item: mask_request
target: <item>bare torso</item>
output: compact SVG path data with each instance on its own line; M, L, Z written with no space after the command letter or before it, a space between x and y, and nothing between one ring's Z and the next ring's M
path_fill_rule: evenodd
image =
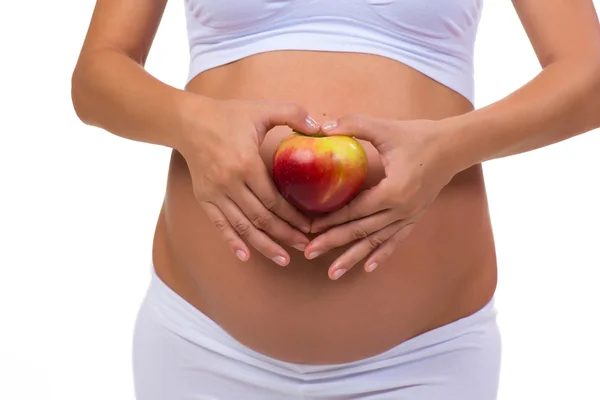
M165 200L156 229L153 258L157 274L180 295L219 324L241 343L270 356L289 361L308 363L340 363L367 357L386 350L414 336L475 312L490 300L496 288L496 259L481 166L476 166L457 175L443 191L409 236L386 263L372 273L366 273L359 263L338 281L328 279L327 268L343 248L309 261L297 250L285 247L292 257L288 267L279 267L255 251L248 262L242 263L228 249L195 200L186 163L179 153L173 151ZM347 113L360 113L393 119L442 118L470 111L472 105L458 94L402 64L377 56L354 54L286 51L261 54L203 73L189 83L187 90L215 98L268 99L298 102L322 122ZM291 132L286 126L269 131L260 152L269 169L274 150L280 140ZM370 171L367 186L375 184L384 176L376 151L368 144L363 143L369 155Z

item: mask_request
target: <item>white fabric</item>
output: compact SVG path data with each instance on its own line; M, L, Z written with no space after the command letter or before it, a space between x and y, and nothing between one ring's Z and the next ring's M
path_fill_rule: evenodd
M259 53L276 50L301 50L355 52L379 55L398 61L411 67L459 93L474 103L474 48L484 0L197 0L186 0L186 15L190 57L188 81L201 72Z
M136 400L328 400L357 399L380 400L496 400L499 376L501 343L493 301L472 315L409 340L385 352L356 362L334 365L307 365L285 362L265 356L242 345L209 318L183 299L162 282L152 269L152 280L146 296L140 309L136 324L133 353Z

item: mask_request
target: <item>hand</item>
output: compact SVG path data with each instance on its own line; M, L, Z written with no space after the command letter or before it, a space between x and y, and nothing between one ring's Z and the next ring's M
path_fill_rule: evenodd
M308 234L311 222L287 202L283 198L277 190L259 153L259 148L267 132L277 125L288 125L294 129L314 133L320 128L302 107L293 104L261 101L257 102L229 100L209 100L192 106L183 124L185 133L179 150L187 162L191 175L195 197L234 254L243 262L250 258L250 245L282 267L289 263L289 255L276 241L289 245L302 251L309 242L306 236L295 227Z
M380 154L382 164L385 170L385 177L375 186L361 193L345 207L313 221L311 232L317 233L332 228L315 238L305 250L306 257L311 259L334 248L358 241L333 262L328 272L331 279L337 279L361 260L368 256L363 268L370 273L391 255L400 242L406 238L441 190L457 171L452 171L447 162L448 158L442 157L445 138L439 122L426 120L396 121L373 118L361 115L344 116L333 124L323 123L321 130L325 135L346 135L371 142Z

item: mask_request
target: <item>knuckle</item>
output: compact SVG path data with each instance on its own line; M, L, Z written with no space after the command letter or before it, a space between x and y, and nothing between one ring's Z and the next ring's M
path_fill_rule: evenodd
M374 250L378 248L384 241L377 235L372 235L368 237L368 242L370 250Z
M347 118L349 118L348 123L350 123L354 130L358 132L366 132L373 129L382 130L381 124L380 124L378 119L370 117L366 115L362 114L352 114Z
M389 200L388 206L397 210L401 215L405 215L407 211L411 208L411 204L410 200L407 195L403 191L399 190L390 189L387 197Z
M283 112L287 115L296 115L303 114L304 112L303 108L299 105L294 103L288 103L290 102L282 104L282 108Z
M241 155L243 156L238 156L231 160L225 163L219 163L218 165L214 165L211 170L211 175L213 183L220 187L229 187L237 180L247 175L248 173L256 168L256 163L249 157Z
M215 194L210 181L205 175L191 175L192 183L192 190L195 197L197 201L201 202L211 202L209 201L215 198Z
M234 230L242 237L247 237L249 236L251 232L251 228L250 224L244 221L237 221L232 224Z
M421 190L421 184L418 182L412 182L409 184L399 185L399 187L395 189L389 189L393 197L389 197L395 200L393 206L399 210L403 214L407 216L411 215L419 209L419 194Z
M272 221L272 217L269 215L257 215L253 217L252 218L252 224L257 228L261 230L265 230L266 229L270 226Z
M353 238L356 240L360 240L365 238L369 235L368 234L364 229L360 227L356 227L353 231Z
M265 208L271 211L272 211L278 208L279 204L280 204L277 197L273 197L269 196L270 197L265 197L262 201L263 204Z
M391 206L395 208L402 209L405 205L406 204L405 197L403 194L397 191L390 191L390 195L386 197L389 199L389 206Z
M387 196L388 201L386 205L389 207L396 209L397 211L402 213L405 208L407 203L405 198L406 197L401 194L403 193L398 193L397 191L393 191L392 193L391 191L389 196Z
M193 188L193 193L196 200L200 202L203 202L209 199L210 197L208 193L197 185L196 184Z
M238 160L234 167L232 168L236 175L245 175L251 171L256 170L257 163L254 157L247 156L245 155L241 155Z
M354 128L355 129L360 131L364 129L365 125L365 120L363 116L359 114L352 114L348 116L348 121Z
M404 197L403 197L395 206L398 213L400 217L407 218L415 215L418 209L418 205L413 201Z
M419 204L415 203L407 203L405 211L405 215L407 218L411 218L419 214L420 208L421 208Z
M219 232L223 234L224 233L226 232L229 226L229 225L225 220L221 219L218 219L214 221L214 225Z
M217 187L221 188L225 188L230 186L233 180L233 174L231 173L231 169L227 168L214 168L211 172L211 180L213 184Z
M402 202L403 197L403 192L399 184L393 185L387 182L381 185L379 190L380 190L381 197L384 202L388 203L389 206L394 206Z

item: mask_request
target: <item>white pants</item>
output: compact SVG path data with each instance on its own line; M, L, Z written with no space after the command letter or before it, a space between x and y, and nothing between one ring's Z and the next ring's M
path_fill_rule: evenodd
M240 344L213 321L179 296L162 282L153 271L152 280L137 319L134 340L134 368L136 400L293 400L297 399L440 400L496 400L500 365L500 338L493 301L470 316L418 336L380 354L359 361L334 365L307 365L285 362L265 356Z

